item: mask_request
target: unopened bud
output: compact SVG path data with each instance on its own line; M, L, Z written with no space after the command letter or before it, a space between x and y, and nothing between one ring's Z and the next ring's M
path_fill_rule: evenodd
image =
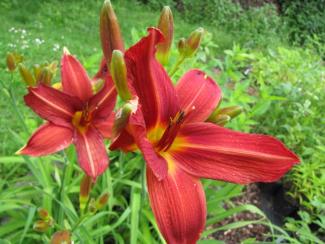
M10 53L8 53L6 58L6 62L8 70L11 72L15 70L16 68L16 63L15 59L14 54Z
M184 53L185 56L188 57L192 56L197 50L198 49L202 39L204 33L204 29L202 28L198 28L190 34L190 35L186 41L186 43Z
M36 211L38 212L38 216L43 220L48 221L50 218L50 216L47 210L43 208L40 208Z
M38 232L46 232L48 230L50 226L48 222L43 220L39 220L35 222L33 226L33 229Z
M116 138L127 124L129 120L129 116L133 113L135 113L138 107L138 98L134 98L136 99L130 100L124 104L122 108L116 113L115 118L115 119L112 131L112 138Z
M219 114L224 114L230 116L232 118L234 118L241 114L243 112L243 108L240 106L229 106L231 107L226 107L219 110L218 113Z
M168 64L170 49L172 44L174 31L174 26L173 17L171 9L167 6L165 6L162 11L160 17L158 25L158 29L162 32L164 36L164 40L163 42L158 44L157 46L157 50L156 55L158 60L164 65Z
M97 210L99 210L103 208L107 203L109 196L109 194L107 193L102 194L99 198L98 198L96 202L96 206Z
M218 125L222 126L229 122L231 119L231 117L227 115L221 114L219 116L218 114L215 118L214 123Z
M185 38L181 38L178 43L177 46L178 50L181 55L183 55L185 50L186 44L186 40Z
M48 67L44 67L46 68L43 68L36 82L38 83L36 84L41 84L50 85L51 83L51 82L53 75L52 73Z
M55 74L57 70L57 62L56 61L52 61L54 62L50 63L47 67L52 74Z
M84 175L83 179L81 180L80 187L80 194L79 199L80 209L82 212L85 208L89 198L89 194L92 186L92 179L88 175Z
M105 82L105 80L103 79L99 79L97 80L93 80L92 85L92 89L94 94L98 93L103 87Z
M39 64L35 64L33 67L33 70L34 76L36 80L36 81L40 79L40 75L41 75L42 68Z
M112 58L110 66L111 74L116 88L119 95L123 101L127 101L131 99L132 97L128 87L127 71L123 53L122 52L118 50L114 50L112 56Z
M88 207L88 211L91 213L96 213L97 212L96 203L94 199L92 198L89 203Z
M33 76L32 77L32 73L22 64L19 64L19 70L20 74L27 86L31 86L29 87L35 86L36 82Z
M66 230L61 230L63 231L58 231L55 233L53 235L51 239L51 244L71 244L71 236L70 232Z
M104 56L109 64L112 54L113 50L119 50L123 52L124 52L124 46L118 21L112 6L109 0L105 0L105 1L101 10L100 17L100 35L102 48Z

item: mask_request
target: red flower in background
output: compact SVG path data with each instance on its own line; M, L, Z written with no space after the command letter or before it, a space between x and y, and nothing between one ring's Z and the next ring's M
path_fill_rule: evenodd
M35 88L30 87L28 94L24 97L26 105L30 107L36 113L47 122L35 131L27 143L18 153L33 156L41 156L51 154L63 149L74 143L77 151L78 160L81 167L86 173L94 179L105 171L109 162L104 143L104 137L109 137L110 135L114 116L112 112L114 108L116 100L116 92L111 78L107 76L102 88L98 93L94 94L92 89L91 82L86 72L78 60L71 55L65 52L62 59L61 64L62 91L53 88L42 84Z
M299 162L299 158L278 140L270 136L237 132L216 125L211 123L205 122L220 101L221 91L217 84L200 70L192 70L186 73L179 81L175 88L164 69L155 59L155 47L163 38L162 34L156 29L151 28L148 35L127 51L125 55L130 83L139 100L139 108L130 115L127 126L121 132L111 145L111 149L121 149L125 151L130 151L136 148L140 149L147 164L147 182L151 206L161 231L168 243L196 243L204 227L206 218L206 205L204 192L199 178L208 178L243 184L254 182L267 182L276 181L288 171L294 164Z

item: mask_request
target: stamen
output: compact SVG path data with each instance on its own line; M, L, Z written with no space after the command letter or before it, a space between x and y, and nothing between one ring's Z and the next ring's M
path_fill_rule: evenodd
M90 110L89 112L89 107L87 103L86 105L82 111L76 111L72 118L72 124L73 124L75 128L79 130L79 132L84 133L88 128L91 122L92 117L91 112Z
M166 151L169 149L177 135L178 132L183 122L185 117L185 112L183 111L179 111L174 118L171 118L168 126L163 134L163 135L156 145L155 148L159 151Z

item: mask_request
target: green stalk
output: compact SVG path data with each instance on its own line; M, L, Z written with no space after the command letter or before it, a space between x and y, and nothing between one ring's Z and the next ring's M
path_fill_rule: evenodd
M172 69L172 70L169 74L170 78L171 77L176 73L179 68L179 66L183 63L185 59L184 55L183 55L179 56L179 57L176 63Z
M59 200L63 203L64 199L64 194L65 184L68 172L67 168L69 167L69 162L67 159L65 152L63 151L64 166L62 175L61 184L58 195ZM58 204L58 211L57 220L59 225L62 226L63 226L64 214L63 210Z

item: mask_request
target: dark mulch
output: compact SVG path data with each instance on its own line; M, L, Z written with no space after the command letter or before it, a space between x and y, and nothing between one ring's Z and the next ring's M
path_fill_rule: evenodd
M269 233L269 229L267 226L260 224L252 224L250 225L236 229L223 231L219 231L213 234L211 237L212 238L223 241L228 244L234 244L239 243L244 240L250 238L255 238L259 241L267 241L267 236L265 235ZM233 198L232 201L235 205L252 204L260 208L262 200L260 196L261 196L259 187L255 184L251 184L246 187L244 193L239 197ZM245 211L228 218L220 222L213 227L221 226L238 221L246 220L257 220L262 217L258 215L250 212ZM224 208L228 208L227 204Z

